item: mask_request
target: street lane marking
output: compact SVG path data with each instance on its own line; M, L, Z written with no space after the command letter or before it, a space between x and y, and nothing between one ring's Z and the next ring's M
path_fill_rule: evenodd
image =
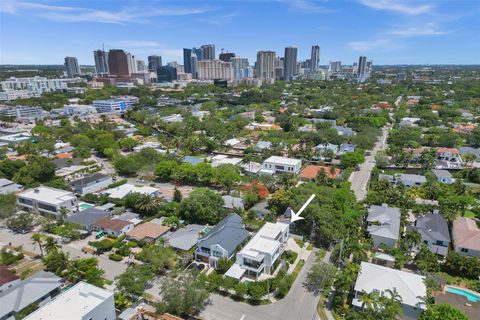
M245 314L243 314L240 319L240 320L244 320L245 318Z

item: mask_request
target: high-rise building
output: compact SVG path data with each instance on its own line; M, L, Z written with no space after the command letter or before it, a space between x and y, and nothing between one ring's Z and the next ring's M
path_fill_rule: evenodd
M318 71L319 67L320 57L320 46L318 45L313 45L312 48L311 52L311 56L309 68L310 68L310 73L314 73Z
M202 54L202 58L199 60L211 60L215 59L215 45L213 44L209 44L205 45L202 45L201 48Z
M206 60L198 61L198 79L203 80L213 80L218 79L229 80L229 81L233 79L233 70L231 62L226 62L216 59L212 60Z
M256 77L266 79L275 79L275 63L276 55L274 51L257 51L256 72Z
M230 62L231 60L231 58L235 57L235 53L229 52L223 52L223 48L222 51L219 56L219 59L225 62Z
M194 48L196 47L192 48L192 52L195 53L196 56L198 61L203 60L202 51L202 49L200 48Z
M293 79L293 78L297 73L297 48L295 47L286 47L285 49L284 62L284 77L286 81L289 81Z
M65 57L65 63L64 63L67 73L68 77L73 77L77 75L80 75L81 73L77 58L75 57Z
M150 55L152 56L148 56L148 71L152 72L156 72L157 68L161 66L162 66L162 57L158 55Z
M137 73L137 66L136 59L134 55L128 52L127 53L127 58L129 71L129 75L131 75L133 73Z
M108 75L109 73L108 60L108 53L103 50L95 50L94 53L94 57L96 73L98 75Z
M233 76L235 80L237 80L248 76L249 71L246 69L249 67L249 63L247 58L233 57L230 60L233 70Z
M110 74L116 76L129 76L130 74L129 60L126 52L120 49L110 49L108 56L108 66Z
M170 65L165 65L167 66L161 66L157 68L157 82L171 82L177 79L177 69L174 67Z
M136 70L138 73L142 73L146 71L147 71L147 67L144 60L136 60Z
M183 48L183 61L184 69L185 73L192 73L192 77L193 77L191 61L192 57L192 49L187 48Z
M329 68L328 70L329 74L341 72L342 70L342 68L341 61L330 61L329 64Z
M365 80L367 76L367 57L363 56L360 56L357 68L357 80L360 82L366 81Z
M198 77L198 59L196 54L194 53L196 52L192 52L190 62L191 69L192 79L197 79Z

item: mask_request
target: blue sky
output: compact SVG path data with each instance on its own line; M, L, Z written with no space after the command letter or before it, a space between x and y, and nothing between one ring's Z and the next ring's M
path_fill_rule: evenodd
M242 57L247 57L253 65L257 50L273 50L282 56L284 47L292 45L298 46L300 59L309 58L311 44L319 44L321 48L320 64L327 64L329 60L340 60L347 65L356 61L359 55L365 55L376 64L480 64L480 0L405 1L401 0L325 0L189 1L123 0L71 1L0 0L0 64L62 64L64 56L76 56L81 64L94 64L92 51L105 44L105 48L122 48L145 60L149 54L161 54L164 62L182 60L182 48L198 46L209 43L215 44L217 54L224 48Z

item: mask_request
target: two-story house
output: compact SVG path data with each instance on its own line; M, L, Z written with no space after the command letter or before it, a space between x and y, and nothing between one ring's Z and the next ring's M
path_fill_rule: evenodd
M452 232L453 245L455 251L462 255L480 257L480 231L474 219L463 217L457 217L453 223Z
M271 156L263 162L263 167L264 169L273 171L275 173L293 173L298 174L300 170L303 162L299 159L289 158L277 156Z
M455 148L440 148L436 150L437 158L439 160L449 162L460 165L462 164L461 151Z
M76 210L77 200L73 193L68 191L42 186L36 188L27 190L17 194L17 204L24 209L46 214L52 214L56 216L60 216L62 208L65 208L70 213Z
M273 223L267 222L236 256L236 262L224 275L239 279L244 275L256 279L263 273L267 275L273 274L279 261L279 259L283 252L287 241L289 237L289 225L281 222Z
M230 260L237 250L245 240L249 237L249 233L245 229L244 225L241 218L238 214L232 213L225 218L198 240L197 248L195 252L195 259L209 264L211 267L216 268L219 260L223 258Z
M400 208L392 208L385 204L381 206L373 205L368 210L368 215L367 219L368 225L367 230L372 240L375 247L379 247L382 245L391 248L395 247L399 238L400 224Z
M417 218L415 228L421 235L423 244L427 246L432 252L440 255L445 256L448 254L448 248L451 241L448 226L446 219L441 216L438 212L433 212Z
M82 196L86 194L96 192L106 188L113 182L112 177L104 174L98 173L93 173L95 174L88 175L76 180L70 181L70 185L74 193Z

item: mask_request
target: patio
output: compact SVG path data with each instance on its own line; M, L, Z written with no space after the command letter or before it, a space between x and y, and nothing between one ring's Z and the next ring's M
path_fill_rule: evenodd
M435 297L435 303L438 304L444 303L453 305L460 310L470 318L468 319L474 320L478 319L478 315L480 314L480 302L473 302L469 301L466 297L446 292L445 293L441 293Z

